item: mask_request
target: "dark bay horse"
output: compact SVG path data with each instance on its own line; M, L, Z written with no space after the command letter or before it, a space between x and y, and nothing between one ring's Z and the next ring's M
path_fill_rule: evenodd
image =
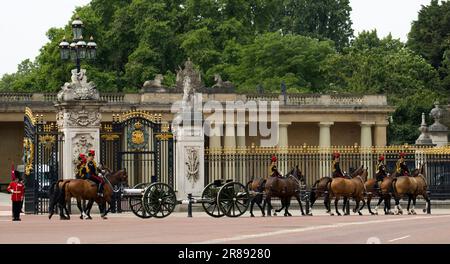
M292 197L296 198L299 204L302 215L305 215L301 201L300 194L300 187L304 181L304 177L298 167L297 165L285 178L273 177L269 177L266 182L264 189L265 195L265 201L268 207L267 210L267 215L271 216L272 205L271 204L271 198L276 197L280 198L283 207L278 210L278 212L285 208L284 216L291 216L288 210L290 205L290 201Z
M356 205L353 211L357 214L362 215L361 211L365 204L364 196L365 190L365 183L367 179L368 172L367 169L363 169L362 175L358 175L350 179L342 178L334 178L330 184L329 195L329 203L331 202L331 198L335 197L335 209L337 214L341 215L338 209L338 204L340 197L344 197L344 208L347 203L348 199L352 198L356 201ZM364 202L360 208L359 206L360 202Z
M51 197L51 203L49 207L49 218L51 218L54 213L54 208L57 204L60 206L66 207L68 202L69 204L72 197L76 198L78 207L81 213L80 219L92 219L90 215L90 211L95 200L99 207L102 219L106 219L106 216L110 209L111 205L111 200L114 186L128 182L128 176L126 170L122 169L113 173L107 172L104 177L105 181L105 184L103 192L103 197L98 197L97 192L97 184L89 180L74 179L59 181L56 183L54 188L59 190L54 192L53 197ZM87 200L88 202L87 206L82 205L81 200ZM64 219L63 210L60 210L61 219ZM106 204L109 204L108 208L106 208ZM62 195L65 198L61 198ZM70 216L66 218L70 219Z
M400 214L404 213L400 205L400 199L406 195L408 198L408 205L407 210L408 214L416 214L415 210L416 200L417 196L422 195L426 202L426 206L424 210L427 214L431 214L431 206L428 191L428 187L426 179L424 175L425 170L424 169L425 163L420 166L418 173L412 173L413 176L400 176L393 179L392 184L393 192L396 205L396 214L400 213ZM410 208L411 201L413 202L413 206L410 212Z
M254 217L253 210L255 202L256 203L260 209L263 217L265 216L265 209L266 203L264 198L264 194L263 194L266 181L266 179L262 178L257 178L250 181L247 184L247 188L250 192L254 192L254 194L250 202L250 213L251 217Z
M393 176L388 174L379 185L378 188L374 188L377 181L376 178L367 180L365 184L366 189L367 193L366 198L367 196L367 202L369 213L372 215L378 215L378 208L384 200L384 214L391 214L390 209L390 201L391 197L392 189L391 185L395 175ZM371 205L371 201L373 197L378 197L378 202L375 208L375 212L372 211Z

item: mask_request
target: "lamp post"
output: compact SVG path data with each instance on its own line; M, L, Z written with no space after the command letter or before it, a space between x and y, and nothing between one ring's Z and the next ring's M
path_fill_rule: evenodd
M92 60L96 58L97 45L94 41L93 37L91 36L89 41L87 44L83 39L83 27L84 25L78 16L72 23L73 39L72 43L68 43L64 37L63 41L59 44L61 59L66 60L71 59L75 61L77 70L77 73L80 73L81 66L80 65L81 60L86 59L90 59Z

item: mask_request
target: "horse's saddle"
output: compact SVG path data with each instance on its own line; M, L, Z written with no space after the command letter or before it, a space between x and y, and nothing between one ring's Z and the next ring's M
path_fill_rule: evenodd
M98 185L97 184L97 183L89 179L84 179L89 182L92 187L96 186L95 187Z

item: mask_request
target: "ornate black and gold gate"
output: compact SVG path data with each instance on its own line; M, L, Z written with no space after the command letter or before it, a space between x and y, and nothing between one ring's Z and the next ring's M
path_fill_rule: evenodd
M32 110L26 107L24 119L23 161L24 169L23 175L25 186L25 213L42 214L48 212L48 190L52 184L62 177L62 158L63 136L58 131L56 123L44 121L43 115L33 115Z
M127 169L129 181L129 186L133 186L140 183L161 182L174 186L174 140L168 124L160 122L162 118L161 114L153 114L143 111L131 111L120 115L113 114L113 123L104 123L102 126L100 147L101 151L100 162L105 166L112 170Z

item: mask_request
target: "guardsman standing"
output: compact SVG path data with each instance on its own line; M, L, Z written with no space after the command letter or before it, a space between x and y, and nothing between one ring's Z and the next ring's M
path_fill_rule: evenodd
M21 221L20 216L20 215L24 193L24 185L21 181L20 173L18 171L14 171L14 178L12 182L8 185L7 191L11 193L12 207L13 222L14 221Z
M341 169L339 164L340 160L340 153L336 152L333 154L332 169L332 178L341 177L341 178L345 178L344 174Z
M271 158L271 164L269 170L270 177L277 177L281 178L282 177L277 168L277 158L274 154Z
M396 171L399 176L410 176L410 173L408 168L406 164L405 158L406 154L402 152L399 155L399 159L396 164Z
M94 159L95 155L95 151L94 150L90 150L88 154L87 162L86 167L86 174L87 178L97 183L98 185L98 193L97 191L98 196L103 197L103 186L104 182L103 178L99 176L97 170L97 166Z
M376 178L375 189L379 188L380 184L384 179L387 175L385 163L384 164L385 157L382 155L380 155L378 159L376 175Z

